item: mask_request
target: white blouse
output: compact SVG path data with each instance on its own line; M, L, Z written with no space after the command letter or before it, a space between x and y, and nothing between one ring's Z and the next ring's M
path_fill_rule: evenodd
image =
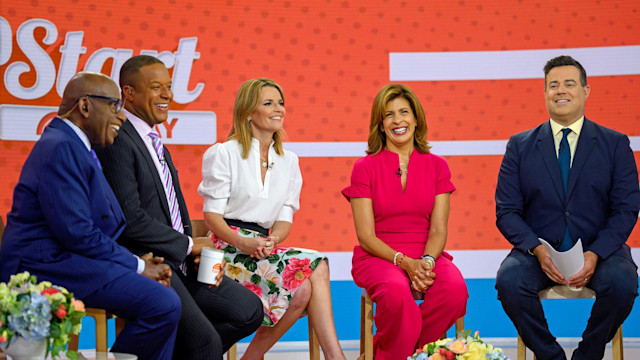
M297 155L285 149L284 155L278 155L271 143L269 150L269 159L270 163L265 176L264 185L261 180L261 164L259 149L259 141L253 137L250 151L247 159L242 159L242 146L235 140L215 144L208 149L203 156L202 175L203 179L198 188L198 193L204 197L204 212L211 212L221 214L226 218L255 223L265 228L271 228L275 221L285 221L291 223L293 218L293 213L299 209L299 198L302 185L302 179Z

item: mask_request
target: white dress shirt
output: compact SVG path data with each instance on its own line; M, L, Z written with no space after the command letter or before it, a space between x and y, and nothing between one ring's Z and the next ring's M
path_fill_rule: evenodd
M299 198L302 185L302 179L297 155L289 151L285 150L283 155L277 155L272 142L268 152L269 162L263 185L261 177L261 163L259 147L259 141L253 137L250 151L247 159L242 159L242 146L235 140L215 144L206 151L203 157L202 176L203 180L198 188L198 193L204 197L204 212L211 212L221 214L228 219L233 219L257 224L265 228L271 228L275 221L285 221L291 223L293 219L293 213L299 209Z

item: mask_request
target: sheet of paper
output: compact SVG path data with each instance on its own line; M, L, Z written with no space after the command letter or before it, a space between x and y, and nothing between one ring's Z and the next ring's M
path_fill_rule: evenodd
M564 276L566 281L584 267L584 260L583 249L581 239L578 239L572 248L563 252L559 252L552 247L548 242L541 238L538 238L547 250L554 264Z

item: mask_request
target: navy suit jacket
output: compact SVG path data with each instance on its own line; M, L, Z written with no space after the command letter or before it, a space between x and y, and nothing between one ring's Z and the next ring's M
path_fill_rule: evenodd
M636 164L627 136L599 125L585 118L569 174L567 197L564 193L551 127L548 121L535 128L512 136L509 141L500 169L495 197L496 203L497 226L506 239L516 248L524 252L540 244L538 237L543 238L555 247L560 246L567 224L574 241L581 238L584 251L592 251L602 258L606 258L613 254L620 255L632 260L629 247L625 243L637 221L640 208L640 194Z
M112 146L95 150L102 164L105 176L113 189L129 224L118 241L138 255L151 252L156 256L162 256L174 271L179 269L180 264L186 259L189 242L187 235L191 236L190 220L184 199L181 190L177 173L168 150L164 147L164 156L170 170L184 228L184 234L175 231L172 226L170 213L163 185L152 158L143 141L138 133L131 123L127 121L123 125Z
M15 188L12 208L8 216L0 253L0 281L7 281L12 274L26 270L37 276L40 281L47 280L57 285L63 286L80 298L89 295L114 279L137 269L137 260L130 251L115 242L126 224L122 211L113 193L95 160L75 132L59 118L55 118L45 129L40 139L34 146L23 167L18 183Z

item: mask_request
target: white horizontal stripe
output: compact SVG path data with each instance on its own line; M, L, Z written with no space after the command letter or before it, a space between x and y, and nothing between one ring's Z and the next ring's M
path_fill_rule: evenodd
M587 76L635 75L640 74L640 46L624 46L554 49L486 51L446 52L417 52L389 53L390 81L445 81L468 80L494 80L544 78L542 67L551 58L562 55L569 55L579 61L587 71Z
M488 279L495 278L496 274L501 263L508 254L510 250L452 250L447 252L451 254L454 258L453 262L460 270L465 279ZM351 270L351 252L325 252L324 254L329 258L330 276L332 281L338 281L345 280L352 281ZM632 248L631 250L635 263L640 265L640 248Z
M284 142L284 148L295 153L300 157L363 157L367 148L367 142ZM468 140L464 141L430 141L433 153L443 156L471 156L504 155L506 145L508 140ZM636 152L640 152L640 136L629 137L632 150Z

